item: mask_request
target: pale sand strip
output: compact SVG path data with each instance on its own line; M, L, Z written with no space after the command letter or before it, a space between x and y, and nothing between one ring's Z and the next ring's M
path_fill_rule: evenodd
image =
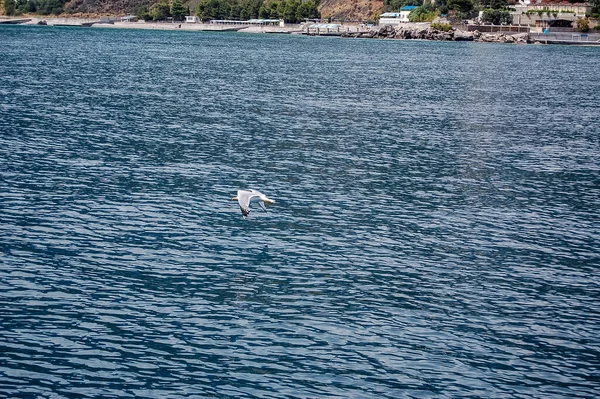
M199 23L171 22L164 22L160 23L156 22L123 22L117 21L110 23L101 20L101 18L81 18L69 17L65 18L57 17L50 17L46 18L37 16L39 17L30 17L28 22L23 25L37 25L43 21L49 26L63 26L67 25L74 26L80 26L84 24L93 24L91 28L124 29L170 30L195 31L237 31L249 33L283 33L302 32L302 25L289 25L284 27L276 26L234 25L226 25ZM2 18L5 19L14 19L12 18Z

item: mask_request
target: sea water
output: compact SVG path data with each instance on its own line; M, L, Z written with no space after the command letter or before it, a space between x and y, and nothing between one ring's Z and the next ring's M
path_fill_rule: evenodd
M598 394L600 355L600 89L598 48L322 38L282 35L0 26L0 397L137 398L397 398L401 397L590 398ZM276 201L266 213L256 206L245 220L232 197L242 188L258 189Z

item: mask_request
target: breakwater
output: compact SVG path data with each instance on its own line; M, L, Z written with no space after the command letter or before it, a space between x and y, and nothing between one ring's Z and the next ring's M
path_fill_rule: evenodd
M433 28L427 24L410 25L408 24L395 27L391 25L386 25L378 27L362 32L345 32L341 34L342 37L359 38L391 39L416 40L451 41L467 41L524 44L560 44L583 45L600 45L600 41L593 40L589 40L585 34L587 40L582 40L579 34L573 34L580 38L576 40L570 37L564 38L549 37L548 35L541 36L524 32L505 32L485 33L478 30L470 31L464 31L459 29L453 28L447 31L440 30Z
M484 33L477 31L470 32L453 28L447 31L439 30L427 25L420 25L416 26L412 25L402 26L395 27L391 25L385 25L370 30L367 32L349 32L342 35L344 37L367 38L390 39L410 39L423 40L446 41L471 41L490 42L513 43L531 43L531 39L529 33L516 33L514 34L502 32L494 33Z

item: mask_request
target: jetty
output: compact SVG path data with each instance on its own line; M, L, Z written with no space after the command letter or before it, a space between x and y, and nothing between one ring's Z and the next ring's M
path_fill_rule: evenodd
M579 46L600 46L600 33L591 33L569 32L550 32L546 33L531 33L530 35L532 40L539 43L544 44L578 45Z
M15 24L23 24L27 23L31 21L31 19L14 19L12 18L8 19L0 18L0 24L12 25Z
M366 25L362 24L358 25L345 25L333 23L313 23L315 24L305 25L299 33L304 35L313 36L347 36L352 33L359 34L368 32L370 28Z

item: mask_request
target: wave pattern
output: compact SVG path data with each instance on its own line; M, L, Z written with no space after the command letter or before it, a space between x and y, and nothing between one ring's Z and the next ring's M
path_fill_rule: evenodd
M216 397L291 398L406 397L591 398L597 394L600 323L600 191L599 112L595 100L600 84L593 69L572 66L598 64L600 57L594 48L316 39L284 36L26 27L0 27L3 45L0 74L0 397ZM268 214L255 209L245 221L230 197L241 187L259 188L277 201Z

